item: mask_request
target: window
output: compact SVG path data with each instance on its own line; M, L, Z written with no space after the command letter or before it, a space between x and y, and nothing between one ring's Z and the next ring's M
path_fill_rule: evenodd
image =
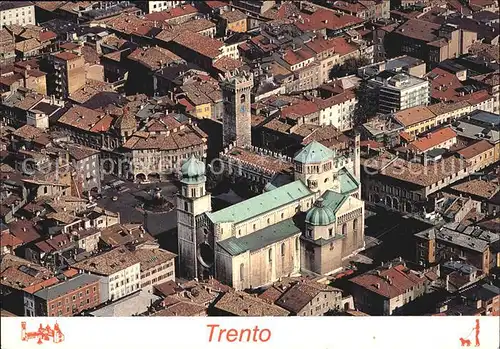
M295 241L295 247L297 251L300 249L300 243L299 238L296 238Z
M242 262L240 265L240 281L244 281L244 265Z
M344 223L342 226L342 234L345 235L347 234L347 223Z
M329 230L329 237L332 237L333 235L333 228L329 228L328 232Z
M270 264L272 261L272 249L269 249L268 254L268 260Z
M86 291L86 295L89 295L90 291L88 288Z
M76 295L73 295L72 298L73 301L77 300L76 299Z
M283 242L281 245L281 256L284 257L285 255L285 245Z
M353 230L356 231L357 231L358 225L358 220L357 218L353 220Z
M81 292L79 292L79 298L82 298L83 297L83 293Z

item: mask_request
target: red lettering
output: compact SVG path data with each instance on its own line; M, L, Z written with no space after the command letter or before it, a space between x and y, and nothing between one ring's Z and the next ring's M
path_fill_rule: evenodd
M227 331L226 329L220 329L218 340L218 342L221 342L222 341L222 337L223 333Z
M271 337L271 331L268 329L262 329L259 334L259 340L262 342L267 342ZM264 340L264 334L266 334L266 338Z
M215 324L208 324L207 327L211 328L209 338L209 342L212 342L214 331L215 333L215 328L219 327L219 325Z
M253 328L253 342L257 342L258 340L257 335L259 330L258 326L255 326L254 330Z
M264 343L269 341L271 337L271 331L268 329L259 329L258 325L252 329L248 328L244 329L236 329L232 328L228 329L220 328L220 325L216 324L208 324L207 327L210 328L209 339L208 338L209 343L214 341L221 342L227 341L231 343L236 342L244 343L255 342L259 342Z
M242 341L250 342L251 338L251 330L249 329L244 329L240 331L239 342L244 342ZM247 337L245 341L243 338L243 337L246 331L247 334Z
M237 340L238 338L238 330L234 329L230 329L227 331L226 338L228 342L233 342Z

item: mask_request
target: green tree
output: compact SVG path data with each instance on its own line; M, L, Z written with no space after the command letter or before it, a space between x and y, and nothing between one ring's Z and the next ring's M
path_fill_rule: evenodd
M343 77L349 75L356 74L358 69L363 66L369 65L371 63L369 59L363 56L356 58L348 58L342 65L334 66L330 72L330 78L333 79Z
M359 85L355 90L355 93L358 101L355 107L354 112L354 125L358 126L366 122L369 117L376 115L378 108L378 102L377 90L369 85L367 80L362 80Z

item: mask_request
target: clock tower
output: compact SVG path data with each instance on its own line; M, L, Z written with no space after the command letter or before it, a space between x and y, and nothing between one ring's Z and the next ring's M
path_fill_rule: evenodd
M224 107L223 122L223 145L225 147L234 142L236 146L243 147L251 144L251 90L254 84L252 75L245 72L236 71L221 78L220 84L223 94Z

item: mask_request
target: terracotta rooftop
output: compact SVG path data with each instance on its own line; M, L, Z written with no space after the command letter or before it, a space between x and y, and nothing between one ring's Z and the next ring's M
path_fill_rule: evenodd
M484 180L478 179L475 179L450 187L454 190L466 194L474 195L486 199L491 199L494 195L500 191L500 187L498 183L493 183L495 182Z
M213 67L222 73L230 72L242 67L244 63L240 60L235 59L228 56L223 56L215 61L213 64Z
M23 241L23 243L27 243L31 242L40 238L40 235L33 222L29 220L18 220L8 224L9 229L11 234Z
M438 38L436 32L442 25L424 21L417 19L410 19L392 32L411 38L419 40L426 42L430 42L434 41Z
M145 137L138 137L136 134L127 140L128 141L122 146L127 149L145 149L168 150L174 150L202 145L202 144L206 144L206 134L197 128L191 125L186 125L186 127L177 132L171 132L168 134L149 134Z
M449 127L447 127L431 132L421 138L416 140L409 144L409 147L418 150L416 151L424 152L431 148L437 147L444 142L451 140L457 136L456 132Z
M234 10L224 12L221 16L224 19L229 23L237 22L238 21L245 20L247 17L248 16L241 11L237 9L232 9Z
M80 106L76 105L71 108L59 118L58 122L62 124L70 126L87 131L104 132L108 130L111 124L107 124L102 123L110 116L105 117L104 113L90 109ZM100 127L96 131L95 127L99 125Z
M256 297L243 292L230 292L225 294L214 304L214 308L237 316L285 316L290 315L288 311L277 306L268 303Z
M163 249L159 248L139 248L131 252L135 258L140 261L141 265L141 272L150 270L150 269L174 259L176 256L175 254Z
M187 4L189 5L184 5L173 8L166 11L156 12L151 13L146 15L145 17L147 20L158 21L169 21L176 18L194 14L199 12L194 6Z
M16 43L14 48L18 51L25 53L36 49L41 49L43 45L42 44L39 40L35 38L31 38L31 39L24 40Z
M450 176L450 175L459 173L468 167L467 161L454 157L450 157L443 159L437 163L431 163L426 166L420 163L411 162L400 158L394 160L395 156L388 153L383 153L375 157L368 159L362 159L362 165L373 170L378 170L380 174L406 182L425 187L432 185Z
M121 246L114 249L95 256L73 265L71 266L74 268L85 270L95 274L106 275L110 275L125 269L141 262L126 248Z
M293 167L292 163L275 157L263 154L259 154L258 152L238 147L233 147L225 156L228 158L242 163L246 165L258 166L270 172L274 173L278 173L284 171L291 170Z
M405 267L404 265L398 265L388 269L379 268L379 276L376 271L371 271L361 275L351 278L349 281L358 285L370 291L378 294L386 298L391 299L402 295L414 288L422 286L427 278L421 276Z
M302 47L300 48L295 50L291 49L287 49L284 54L283 59L285 62L292 66L297 64L308 60L314 57L315 55L313 51L306 47Z
M57 278L55 278L52 272L45 268L22 258L8 254L1 259L1 285L20 290L25 290L30 293L36 292L43 285L49 286L58 282Z
M177 44L183 46L196 52L200 54L208 57L213 59L217 57L221 54L220 49L225 45L221 41L204 36L200 34L191 32L190 31L186 31L179 34L174 40Z
M166 49L159 47L151 47L146 49L142 48L138 48L131 53L127 58L140 63L147 68L153 71L155 71L166 65L168 65L172 63L181 61L181 58L170 51Z
M468 160L473 158L485 152L494 148L494 146L486 140L481 140L469 146L458 151L457 152L462 158Z
M54 55L57 58L66 61L70 61L78 58L81 57L71 52L69 52L63 51L65 52L61 52Z
M436 117L435 114L430 111L427 107L423 106L418 106L399 111L394 115L395 119L399 122L405 127L408 127L419 123L425 121L430 120Z

